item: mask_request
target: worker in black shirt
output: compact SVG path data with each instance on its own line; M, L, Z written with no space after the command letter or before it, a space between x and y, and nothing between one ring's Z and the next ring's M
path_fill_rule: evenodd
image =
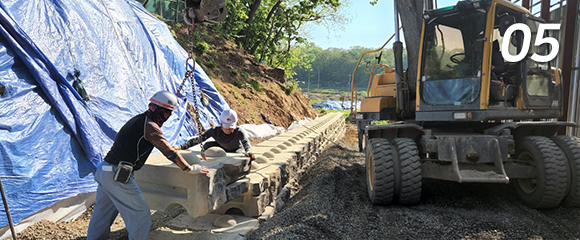
M90 222L87 235L87 240L96 240L107 239L110 232L110 227L119 213L124 221L131 240L146 240L149 236L151 222L150 209L139 187L134 179L133 172L139 170L144 164L154 147L158 149L168 159L176 164L179 168L192 174L207 174L209 171L207 167L199 165L189 165L179 153L173 149L164 137L160 127L169 118L177 104L177 96L167 91L159 91L151 99L147 111L132 118L120 129L110 150L94 175L95 180L98 184L95 207Z

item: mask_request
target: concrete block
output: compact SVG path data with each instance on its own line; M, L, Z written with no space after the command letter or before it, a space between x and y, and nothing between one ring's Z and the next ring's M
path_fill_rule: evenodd
M240 210L248 217L257 217L263 212L264 208L270 204L280 188L282 169L278 166L268 166L264 171L258 174L255 173L251 174L251 181L255 181L255 184L248 184L252 188L247 192L245 192L240 196L224 204L219 208L212 213L225 214L229 209L236 208ZM261 183L263 187L259 187ZM259 188L253 188L257 186Z
M152 210L164 211L171 208L176 204L181 205L187 209L188 213L192 216L202 216L217 208L229 200L226 190L226 185L235 182L239 179L244 177L250 170L249 159L245 157L223 157L217 158L212 161L201 161L201 164L207 166L211 172L206 176L202 175L192 175L179 169L176 165L168 160L161 153L157 152L151 154L146 163L140 170L135 172L135 178L142 191L145 198Z
M210 212L223 213L232 208L238 208L247 216L252 216L256 217L262 215L269 205L275 206L275 198L283 193L283 186L288 185L289 190L295 189L303 172L319 158L320 153L331 144L344 135L344 116L340 113L332 113L321 117L313 121L256 145L252 150L257 157L256 161L250 163L249 158L237 153L226 153L219 149L207 149L206 154L207 161L199 161L201 157L199 151L180 151L190 164L199 162L209 168L211 173L206 176L200 175L191 175L182 171L174 164L169 161L160 153L152 153L144 167L135 173L137 182L140 186L151 209L163 211L177 204L184 206L190 216L194 217L206 215Z
M228 228L237 225L237 223L233 217L229 215L222 215L214 220L213 224L215 227L224 228Z
M211 169L209 176L199 175L192 175L179 169L176 165L166 159L161 160L160 158L150 158L146 165L138 171L135 172L135 177L151 210L157 210L164 211L171 208L175 204L179 204L186 208L189 214L193 216L201 216L207 214L212 206L208 200L208 196L213 195L214 198L223 198L225 201L225 184L218 179L223 178L223 169Z
M249 191L250 183L249 179L247 178L246 178L233 183L226 186L226 195L227 197L225 202L230 201L236 198Z
M258 196L259 194L267 189L269 185L268 179L262 175L254 173L252 173L247 175L247 176L250 180L250 189L252 192L252 196Z
M259 217L258 218L259 223L262 223L268 220L272 217L273 217L275 210L275 208L271 206L267 206L264 211L262 215Z
M244 239L243 237L247 235L250 231L257 228L259 224L257 219L234 215L229 215L236 223L235 225L228 227L216 227L213 223L219 218L225 216L220 214L207 214L206 216L194 218L186 214L182 214L167 222L168 227L171 229L181 229L179 230L170 230L173 232L178 232L178 234L172 234L185 237L178 239L192 239L202 232L211 233L219 239ZM156 231L151 233L150 239L162 239L167 240L173 238L152 238L155 236L165 236Z

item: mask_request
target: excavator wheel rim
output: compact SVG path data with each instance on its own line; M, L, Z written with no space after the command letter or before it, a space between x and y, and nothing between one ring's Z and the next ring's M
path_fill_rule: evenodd
M536 190L537 186L537 177L534 177L535 178L518 179L517 182L521 190L528 194L532 193ZM523 160L530 164L530 165L534 167L535 171L535 172L534 176L537 176L538 174L537 170L536 161L530 152L526 151L519 154L518 158L519 160Z

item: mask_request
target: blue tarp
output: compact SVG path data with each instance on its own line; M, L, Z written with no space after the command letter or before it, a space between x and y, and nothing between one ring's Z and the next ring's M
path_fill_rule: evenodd
M0 176L8 201L13 221L17 223L27 216L64 199L97 190L92 174L109 150L118 131L129 118L145 111L150 97L159 90L176 91L184 77L187 53L175 40L165 24L147 12L140 3L133 0L89 0L85 1L67 0L1 0L0 5L0 91L0 123ZM168 121L164 124L162 130L170 143L177 144L197 133L192 117L186 109L187 101L193 102L192 86L188 81L179 95L179 106ZM208 77L200 67L195 67L196 89L201 89L210 100L208 108L202 106L197 93L201 121L205 128L209 128L209 121L219 122L216 116L228 106ZM75 69L80 70L80 76L90 100L85 102L73 87ZM0 213L0 226L7 225L6 215L2 207Z
M311 106L316 109L335 110L350 110L350 106L351 102L350 100L345 101L329 100L324 100L326 101L312 103ZM357 109L360 108L360 100L357 104Z

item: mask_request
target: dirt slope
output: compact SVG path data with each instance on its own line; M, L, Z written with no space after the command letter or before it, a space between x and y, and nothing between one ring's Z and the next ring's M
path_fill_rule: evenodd
M287 127L294 121L316 117L316 112L309 104L309 99L298 89L290 91L292 83L284 79L284 69L274 69L265 64L257 62L253 56L232 42L225 39L208 27L202 26L196 26L194 32L194 55L196 60L210 78L218 90L228 103L232 109L236 110L240 118L240 124L260 124L265 123L261 115L265 115L272 123L278 126ZM170 24L169 26L175 34L176 39L186 50L190 50L187 28Z

